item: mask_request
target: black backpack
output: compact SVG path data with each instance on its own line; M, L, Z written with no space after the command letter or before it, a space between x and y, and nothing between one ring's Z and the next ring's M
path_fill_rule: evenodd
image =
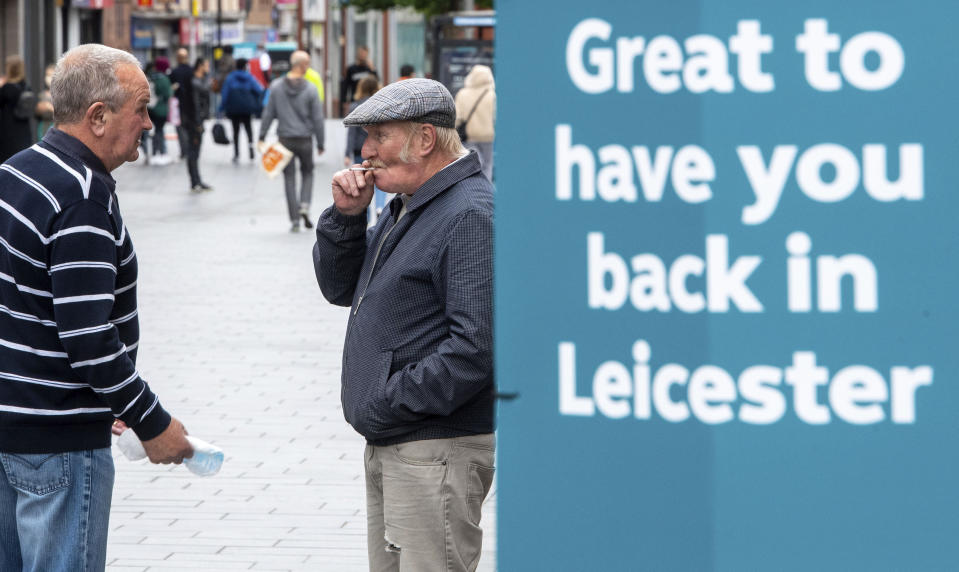
M30 87L25 85L17 101L13 110L13 114L14 118L25 121L33 118L38 101L37 95Z
M226 133L224 125L218 121L213 124L212 130L212 135L215 143L220 144L226 145L231 143L231 142Z

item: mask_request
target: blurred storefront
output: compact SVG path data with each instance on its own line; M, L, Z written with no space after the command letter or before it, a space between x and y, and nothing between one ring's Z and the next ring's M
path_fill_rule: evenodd
M246 15L242 0L138 0L132 8L126 37L131 51L142 61L151 60L160 55L171 57L178 47L187 47L191 53L191 60L200 57L212 58L214 46L240 43L244 38L244 22ZM114 38L112 46L121 47L122 38Z
M327 73L326 77L328 98L327 109L331 111L340 109L339 101L340 83L344 70L355 62L358 47L367 47L374 67L382 84L391 83L401 77L400 70L403 65L412 65L416 76L427 77L431 75L430 63L426 56L426 19L412 9L396 9L360 12L349 6L341 6L335 9L330 9L325 42L327 52L325 58Z
M398 80L403 66L410 65L418 77L436 77L437 60L430 56L440 44L435 33L451 26L431 27L423 15L411 9L359 11L344 2L329 0L0 0L0 59L14 53L25 55L30 83L42 84L44 67L69 48L83 43L98 42L131 52L143 63L162 55L172 59L179 46L189 48L191 61L198 57L215 58L218 45L234 45L240 56L248 58L280 45L285 53L292 44L311 53L312 67L322 76L325 86L325 105L329 116L335 116L339 106L340 82L345 69L356 60L357 49L365 45L382 84ZM444 33L443 40L454 39L491 44L482 28L463 28L454 34ZM482 54L491 54L493 50L481 47ZM439 63L445 68L451 63L444 59Z

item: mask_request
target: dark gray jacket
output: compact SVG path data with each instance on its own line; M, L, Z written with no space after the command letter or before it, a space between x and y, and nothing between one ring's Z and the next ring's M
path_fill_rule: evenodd
M270 86L269 98L261 119L259 139L264 140L274 119L278 121L277 133L279 137L300 138L315 136L318 149L325 147L324 119L323 111L316 86L302 78L290 79L285 77L273 81Z
M409 198L407 212L388 236L373 267L377 246L382 236L392 227L403 204L398 196L373 228L366 231L366 215L344 216L333 205L320 216L313 256L317 278L325 298L336 305L352 305L344 347L341 395L345 419L371 443L379 445L493 432L494 394L492 343L492 270L493 210L491 182L482 175L475 151L436 174Z

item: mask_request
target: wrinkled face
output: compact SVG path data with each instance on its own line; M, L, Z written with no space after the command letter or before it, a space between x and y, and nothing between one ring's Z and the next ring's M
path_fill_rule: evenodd
M424 180L422 166L417 163L404 163L399 156L407 141L408 132L404 124L397 121L363 127L368 134L361 151L363 158L370 161L372 166L376 168L373 172L376 186L389 193L413 194ZM415 152L415 139L411 148Z
M104 143L109 164L104 164L110 171L126 161L135 161L139 154L138 149L142 131L153 128L147 110L149 99L149 86L146 78L138 67L131 65L122 65L116 69L117 78L127 98L123 105L114 111L106 109L104 113L105 122Z

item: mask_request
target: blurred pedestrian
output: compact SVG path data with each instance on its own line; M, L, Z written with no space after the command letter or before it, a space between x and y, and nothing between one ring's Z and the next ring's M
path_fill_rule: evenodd
M0 262L6 280L0 280L0 360L4 377L0 391L0 571L63 571L104 570L114 474L110 434L130 427L138 435L152 463L179 463L193 453L182 424L167 413L136 369L139 328L137 314L137 261L131 238L120 213L111 172L125 162L136 160L141 131L152 127L146 111L150 88L137 60L128 53L97 44L83 44L62 56L51 81L55 123L40 143L12 157L0 170Z
M169 101L172 96L171 82L167 74L169 67L169 61L166 57L158 56L152 67L148 67L149 72L147 76L151 86L151 103L148 107L148 112L154 127L152 153L154 157L153 161L161 165L170 163L171 159L167 153L167 149L164 130L169 112Z
M375 69L369 57L369 52L367 46L359 46L356 50L356 61L347 68L340 84L340 100L344 115L348 113L349 108L349 104L356 100L356 96L355 91L360 80L371 75L376 75Z
M221 93L224 84L227 76L235 70L235 61L233 55L234 49L232 45L227 45L222 47L221 57L216 62L216 73L211 85L211 90L215 93Z
M323 111L317 91L304 77L305 71L309 68L310 58L306 52L297 50L290 57L291 68L285 77L272 81L270 88L270 94L261 122L259 140L264 141L274 119L278 122L277 131L279 142L293 153L294 157L283 171L286 197L292 232L300 232L300 218L307 229L313 228L309 212L312 200L313 184L313 148L312 141L315 136L317 154L323 154L325 140ZM298 161L301 181L300 193L296 193L296 165Z
M23 59L18 55L11 55L6 58L5 67L6 72L4 81L0 86L0 163L4 162L18 152L32 145L33 137L31 131L31 119L35 113L36 99L28 102L23 100L31 97L31 91L25 79L25 69Z
M304 73L304 78L316 87L321 103L325 101L324 85L320 74L311 67Z
M185 48L181 48L176 51L177 67L170 72L169 77L173 89L173 93L177 100L176 106L179 119L177 127L177 133L180 146L180 159L186 159L190 143L187 130L184 125L184 117L195 117L194 100L192 90L194 70L189 63L189 53Z
M240 126L245 129L248 143L249 159L254 160L252 121L252 115L261 113L261 107L264 91L257 80L246 69L248 60L240 58L235 61L235 70L231 72L226 77L221 90L221 102L219 111L225 114L232 124L234 153L233 162L237 163L239 159L239 148Z
M196 59L194 66L194 75L192 80L193 84L194 100L197 112L197 120L201 124L210 117L211 110L212 90L211 78L209 77L210 65L206 59L201 57Z
M456 112L453 98L442 83L418 77L386 86L347 116L344 124L364 126L368 133L363 149L365 171L341 170L332 180L333 205L323 212L317 225L314 265L321 292L330 303L351 307L344 346L341 399L346 420L367 440L364 456L367 504L369 569L379 571L432 571L463 572L476 570L482 546L481 509L494 475L494 394L492 329L493 237L493 192L475 153L465 151L454 128ZM372 198L374 184L397 194L386 216L367 232L364 213Z
M495 136L496 97L494 79L491 69L484 65L474 65L465 79L464 87L460 89L456 96L457 125L465 125L467 137L464 143L466 148L476 150L480 158L483 172L491 181L493 177L493 144Z
M55 64L46 66L44 80L44 88L38 96L38 100L35 111L37 123L37 140L41 139L49 128L53 126L53 111L52 96L50 92L50 87L53 74L55 70Z
M361 126L353 125L347 128L346 156L343 161L345 167L363 162L362 148L367 136L366 132ZM375 76L367 76L360 80L356 92L357 100L350 104L350 112L366 101L380 89L379 82ZM372 203L373 211L368 218L370 222L374 222L381 214L387 199L387 194L378 188L374 188L374 199Z
M268 89L269 83L266 79L263 72L260 68L260 62L258 57L255 57L248 61L249 71L251 74L264 89Z
M265 45L261 43L258 46L258 53L257 58L258 66L265 82L268 86L272 81L272 76L271 72L272 68L272 59Z
M398 81L409 79L415 77L415 69L412 65L408 64L403 64L400 69L400 76Z
M202 180L199 169L199 159L204 129L204 120L209 116L210 108L210 82L207 76L209 66L205 58L197 58L193 68L193 74L189 80L191 84L190 95L190 105L185 105L181 98L181 126L186 137L186 160L192 193L212 191L213 187Z

